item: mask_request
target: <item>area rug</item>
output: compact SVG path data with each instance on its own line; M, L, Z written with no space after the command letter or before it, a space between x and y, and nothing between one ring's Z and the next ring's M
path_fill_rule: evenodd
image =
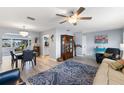
M59 65L58 65L55 67L44 72L42 72L38 74L28 78L28 82L31 84L36 85L89 85L93 84L93 80L95 76L97 69L97 67L95 67L85 64L80 63L73 61L68 61L63 63Z

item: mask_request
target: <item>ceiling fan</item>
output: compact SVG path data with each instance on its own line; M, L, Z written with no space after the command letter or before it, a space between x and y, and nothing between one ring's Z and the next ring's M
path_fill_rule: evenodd
M91 20L93 18L91 17L82 17L78 16L86 9L84 7L80 7L74 14L73 10L71 13L73 13L69 16L68 16L61 14L56 14L57 16L64 17L66 19L63 21L59 23L62 24L66 22L68 22L74 25L77 25L77 22L80 20Z

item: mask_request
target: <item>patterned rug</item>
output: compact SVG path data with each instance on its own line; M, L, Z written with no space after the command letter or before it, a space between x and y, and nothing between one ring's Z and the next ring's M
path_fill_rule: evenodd
M72 61L67 61L63 63L59 65L58 65L55 67L44 72L42 72L32 77L28 78L28 82L31 84L36 85L89 85L93 84L93 80L95 76L97 69L97 68L92 66L76 62Z

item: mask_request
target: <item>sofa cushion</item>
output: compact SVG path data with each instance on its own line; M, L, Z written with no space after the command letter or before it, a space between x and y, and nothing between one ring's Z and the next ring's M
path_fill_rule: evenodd
M120 70L115 70L109 65L108 68L109 66L108 71L108 84L111 85L124 85L124 75L121 70L119 71ZM117 61L109 59L103 61L108 64L114 63L117 62ZM119 59L118 61L120 61Z
M109 68L108 81L109 79L108 84L111 85L124 85L124 74L120 71L112 69L110 65Z
M108 72L108 64L104 62L103 61L101 65L100 65L95 77L94 80L93 84L96 85L106 85L108 82L108 76L107 78L108 74L107 76Z
M122 59L118 60L117 61L124 65L124 60Z
M104 62L108 64L111 63L118 62L116 60L108 59L109 58L104 58L102 62Z

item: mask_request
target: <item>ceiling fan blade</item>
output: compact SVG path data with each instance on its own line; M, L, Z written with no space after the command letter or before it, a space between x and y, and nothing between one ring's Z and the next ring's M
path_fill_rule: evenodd
M91 17L80 17L77 19L84 20L91 20L93 18Z
M76 14L78 15L86 9L84 7L80 7L77 11Z
M66 20L65 20L61 22L59 23L61 24L66 22Z
M57 16L66 17L67 17L67 16L60 14L56 14Z

